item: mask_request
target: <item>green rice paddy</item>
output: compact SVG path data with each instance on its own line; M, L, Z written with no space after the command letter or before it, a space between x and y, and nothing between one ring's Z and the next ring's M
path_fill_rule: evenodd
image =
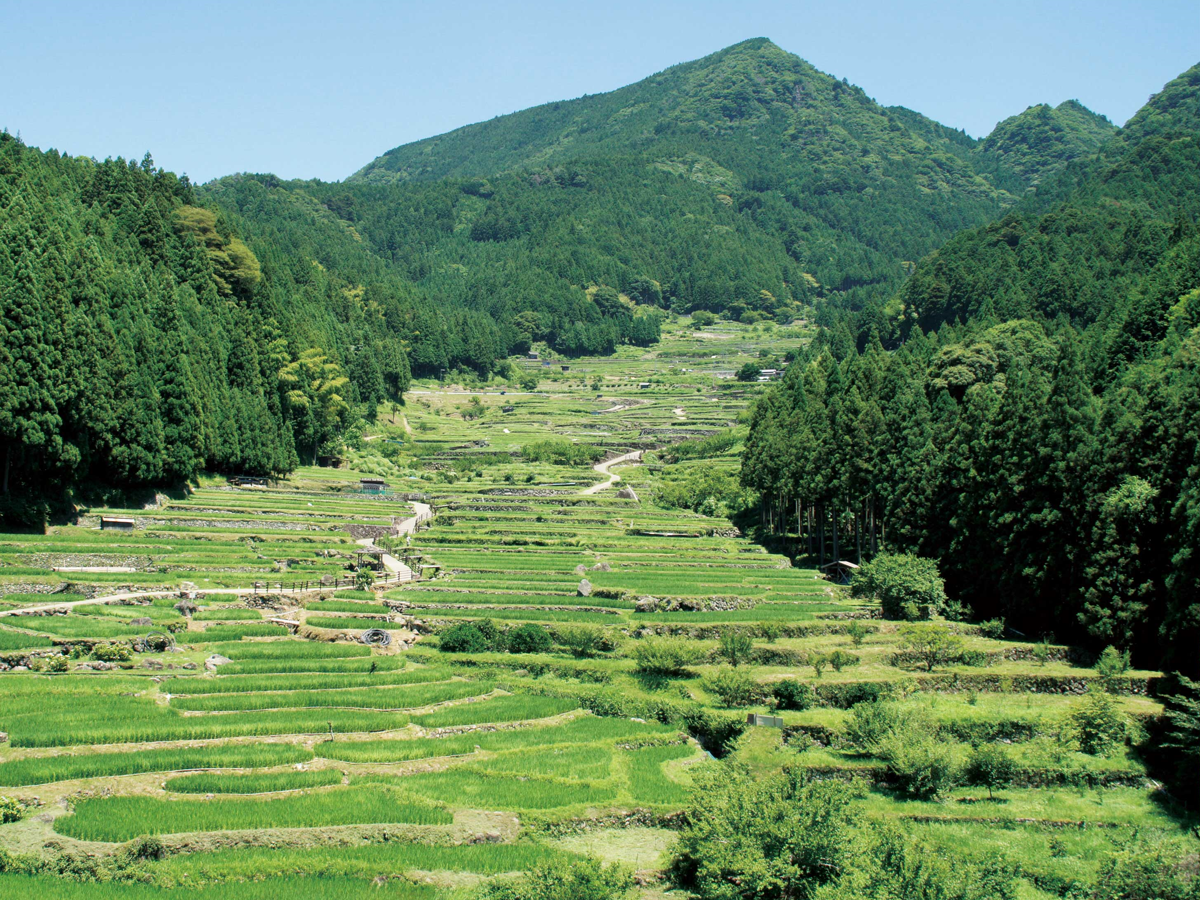
M238 488L215 476L151 509L85 509L79 522L38 534L0 534L0 612L140 590L163 593L75 607L65 616L0 616L0 791L48 814L0 826L0 850L41 856L106 851L145 835L163 836L165 858L137 863L143 885L0 873L0 896L138 900L162 896L257 900L285 893L317 900L461 900L476 881L571 855L550 835L574 820L617 820L634 809L654 821L686 805L696 766L713 765L706 750L765 774L787 766L869 781L862 812L961 853L1002 851L1022 860L1024 897L1061 896L1095 876L1106 852L1136 834L1196 853L1196 838L1162 806L1133 746L1100 758L1079 753L1062 728L1091 672L1056 653L1039 661L1026 641L992 640L961 628L975 664L947 663L931 674L894 664L899 638L893 623L870 621L858 644L846 632L847 618L872 615L840 588L749 539L718 504L701 512L664 505L662 485L699 465L735 482L746 406L758 389L717 376L806 335L730 325L703 339L674 323L656 349L574 361L568 375L517 359L542 379L536 393L497 383L466 387L419 382L393 421L384 411L346 470L306 468L271 486ZM853 704L882 692L921 710L943 741L965 758L972 744L1001 743L1026 779L989 803L985 789L962 785L938 802L903 800L874 777L883 764L844 742ZM435 519L411 535L375 539L417 577L353 591L360 527L387 528L413 514L406 493L434 506ZM523 446L546 441L589 444L613 455L643 449L641 465L617 467L618 484L585 495L608 478L590 467L524 459ZM527 625L546 638L532 653L499 641L476 654L442 651L439 635L468 622L495 636ZM717 688L723 635L748 634L753 654L737 667L757 688L745 705L729 706ZM638 671L637 647L660 635L691 645L693 660L670 677ZM1142 672L1129 675L1117 706L1134 724L1159 714ZM784 682L807 685L815 700L807 710L777 706L771 691ZM722 432L704 458L669 462L672 443ZM112 512L137 519L133 533L100 531L97 518ZM175 647L134 652L130 640L169 631ZM367 498L357 480L368 473L388 480L390 494ZM368 627L388 630L392 644L373 648L353 639ZM617 846L614 828L602 823L588 831L595 847ZM786 729L744 726L754 712L781 716ZM175 610L184 581L198 594L190 617ZM854 658L840 670L810 662L836 650ZM472 396L480 396L481 417L461 415Z

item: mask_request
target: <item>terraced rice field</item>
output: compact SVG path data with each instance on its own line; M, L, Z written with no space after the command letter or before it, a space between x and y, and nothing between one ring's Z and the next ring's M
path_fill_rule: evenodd
M395 425L385 412L345 470L304 469L277 485L238 488L211 477L187 495L101 510L45 535L0 534L0 612L129 593L120 603L74 606L68 615L0 616L0 793L25 803L27 816L0 827L0 850L50 859L87 858L99 882L0 873L0 897L192 897L435 898L471 897L479 881L586 851L633 862L647 874L646 899L662 896L654 881L665 862L657 850L631 854L626 844L665 848L697 767L720 755L764 774L788 765L867 781L864 812L971 855L1004 848L1023 859L1023 897L1057 897L1094 875L1114 839L1136 833L1167 844L1195 844L1185 825L1162 810L1134 747L1089 756L1061 738L1062 726L1095 673L1071 662L1070 649L987 638L973 625L957 625L970 656L923 671L898 659L900 633L815 571L754 543L717 503L695 510L672 505L671 485L699 470L730 479L736 471L740 423L757 388L717 376L805 337L730 326L714 339L672 324L662 346L609 359L572 361L569 373L518 360L543 380L534 394L502 384L463 389L418 383ZM885 781L882 763L844 740L861 702L899 697L964 758L973 743L1006 742L1021 774L997 804L969 783L937 802L902 799ZM364 591L320 582L352 577L361 525L388 529L415 511L403 494L427 499L436 517L414 534L376 538L421 577ZM1132 671L1116 687L1118 709L1136 723L1160 712L1146 686L1157 673ZM751 648L737 668L755 687L743 701L722 693L722 637L747 635ZM618 467L616 485L585 495L608 476L592 469L590 448L615 455L642 450L641 464ZM688 659L672 672L647 666L644 651L658 642L688 647ZM674 445L729 433L724 449L672 462ZM149 835L162 842L163 857L137 860L123 853ZM131 534L100 531L94 524L110 513L136 518ZM358 492L364 473L386 477L392 493L377 499ZM170 634L175 645L140 652L130 644L152 632ZM354 640L368 627L387 630L392 644L375 648ZM453 644L465 623L489 643L466 650ZM176 610L182 581L198 591L192 615ZM784 729L745 726L754 712L781 716ZM782 701L793 684L811 691L802 709ZM811 663L835 650L851 658L839 667ZM555 446L528 459L525 448L550 441Z

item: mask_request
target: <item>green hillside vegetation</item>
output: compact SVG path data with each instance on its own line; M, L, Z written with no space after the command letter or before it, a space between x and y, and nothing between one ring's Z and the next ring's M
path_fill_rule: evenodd
M880 303L901 283L907 261L918 259L963 227L992 221L1013 199L993 183L997 172L1020 193L1027 181L999 158L988 163L988 178L974 170L973 139L903 108L882 108L850 83L822 73L763 38L667 70L621 90L538 107L394 149L344 183L282 182L270 176L246 176L214 183L205 193L247 219L246 233L318 227L332 234L328 212L398 275L446 308L485 311L500 327L501 355L542 342L567 355L605 353L621 343L650 344L658 334L648 323L637 333L637 323L654 306L719 311L734 319L791 318L814 304L853 308ZM487 356L447 353L413 347L413 369L429 374L463 363L485 372ZM595 288L612 289L631 304L598 303Z
M311 263L259 243L253 251L221 212L201 206L191 183L155 167L148 155L141 163L112 159L101 162L31 149L5 132L0 143L0 517L37 523L70 497L101 487L125 490L185 482L206 467L232 473L281 474L339 441L356 404L394 398L407 386L409 368L400 337Z
M1006 168L1032 186L1059 172L1071 161L1094 154L1117 130L1108 119L1089 110L1078 101L1068 100L1055 107L1039 104L1001 122L973 149L981 169L993 163L998 170Z
M777 531L795 527L794 501L811 512L805 532L840 527L843 547L885 535L888 545L939 559L955 595L984 617L1005 616L1020 628L1133 648L1153 660L1194 667L1198 616L1200 501L1195 438L1200 407L1200 65L1170 83L1092 158L1068 168L1054 189L1068 194L1042 214L1024 207L993 225L959 235L921 262L889 307L904 345L889 355L874 338L859 353L845 337L820 339L788 373L783 386L757 408L744 460L743 479L767 498Z
M345 183L284 182L270 175L234 175L198 189L153 165L45 154L4 136L0 204L5 250L1 268L6 386L0 429L5 516L37 523L70 499L103 490L181 484L202 470L269 475L340 453L379 404L398 401L411 374L483 377L512 372L506 357L540 347L572 358L657 343L667 309L714 311L745 323L813 316L854 336L867 322L885 331L884 306L912 264L962 228L993 221L1036 176L1022 145L1041 140L1034 129L1010 128L1003 152L978 167L976 141L908 110L881 107L853 85L820 72L764 39L754 39L607 94L539 107L391 151ZM1076 139L1087 129L1063 112Z

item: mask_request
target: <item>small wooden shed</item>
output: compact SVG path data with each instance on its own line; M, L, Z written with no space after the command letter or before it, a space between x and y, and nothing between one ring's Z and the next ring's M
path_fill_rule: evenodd
M838 584L849 584L854 572L860 567L856 564L846 560L838 560L821 566L822 571L826 577Z
M387 489L387 484L385 480L377 478L364 478L359 480L362 493L380 494L385 493Z
M101 516L100 523L101 530L108 530L130 532L134 530L136 522L133 517Z

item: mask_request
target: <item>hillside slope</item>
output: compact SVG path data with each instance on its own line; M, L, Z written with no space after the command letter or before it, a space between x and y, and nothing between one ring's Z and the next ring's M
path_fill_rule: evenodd
M978 144L974 151L980 168L986 170L993 165L997 170L1006 167L1031 186L1035 186L1045 178L1055 175L1071 161L1092 155L1117 131L1116 127L1104 117L1089 110L1077 101L1069 100L1054 108L1044 103L1034 106L997 124L996 128Z
M141 163L112 158L103 162L40 151L5 133L0 136L0 520L35 524L112 489L136 492L154 486L177 485L207 468L233 473L273 474L291 470L301 457L312 460L328 440L337 444L357 402L362 409L398 396L408 384L409 369L399 330L381 327L379 308L367 308L341 281L279 242L256 240L252 250L229 217L203 205L188 180L156 168L148 155Z
M743 463L744 483L760 490L777 516L798 502L825 531L870 535L879 526L891 547L939 559L950 590L982 617L998 616L1031 637L1048 633L1131 649L1157 664L1196 670L1194 648L1200 638L1200 464L1195 440L1200 428L1200 65L1174 79L1093 155L1070 164L1035 197L997 223L965 232L922 261L890 307L905 342L891 355L871 340L860 354L849 341L821 338L808 357L789 369L784 386L757 410Z
M271 191L292 192L298 209L320 205L342 219L395 274L427 294L433 301L485 311L510 335L510 350L541 339L564 353L598 352L631 338L632 324L594 308L593 290L605 286L647 305L720 311L735 318L790 318L811 306L849 310L876 309L897 289L909 265L961 229L993 221L1014 199L993 183L1002 181L1022 193L1028 182L1000 158L989 161L987 178L974 169L975 140L906 109L881 107L858 88L825 74L765 39L753 39L613 92L545 105L391 150L340 185L256 178ZM273 207L216 186L210 195L246 219L248 229L278 230ZM294 216L287 228L305 228Z

